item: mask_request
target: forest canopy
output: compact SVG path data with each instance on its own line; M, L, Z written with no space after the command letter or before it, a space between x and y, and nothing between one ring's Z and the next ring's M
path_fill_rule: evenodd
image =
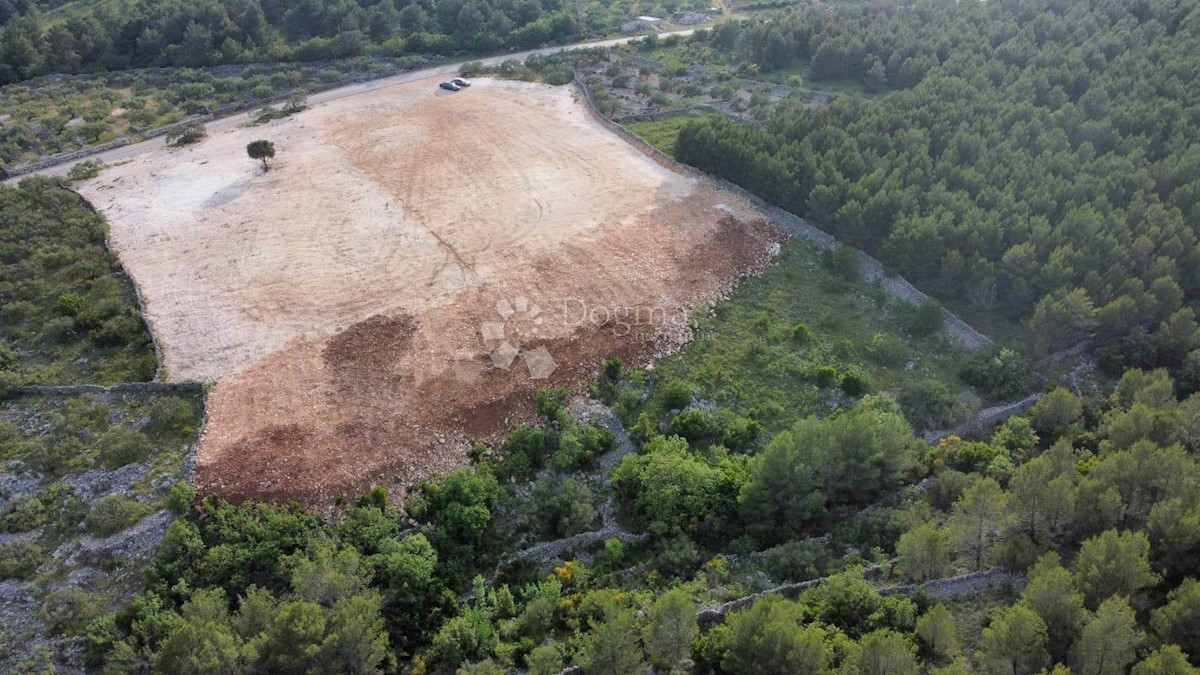
M347 58L373 53L395 56L406 54L479 54L511 49L526 49L581 36L584 32L606 32L630 17L653 11L664 13L709 6L705 2L630 0L580 5L559 0L307 0L292 2L284 0L131 0L123 2L64 3L57 0L0 1L0 86L46 73L99 71L149 66L201 66L258 61L307 61Z
M709 38L719 50L770 71L803 68L817 82L852 81L887 93L873 100L841 95L825 106L783 105L761 126L711 116L685 124L677 137L676 158L739 184L784 207L813 219L845 242L865 248L923 288L947 300L1031 322L1040 351L1051 352L1095 336L1104 365L1117 374L1126 366L1168 366L1188 389L1200 356L1192 299L1200 289L1200 261L1196 225L1200 218L1200 90L1194 84L1200 61L1200 4L1194 0L1162 2L1012 2L957 2L841 4L804 7L769 22L720 23Z

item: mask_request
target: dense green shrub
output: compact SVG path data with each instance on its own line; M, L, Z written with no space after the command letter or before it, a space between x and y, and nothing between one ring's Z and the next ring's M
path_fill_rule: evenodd
M122 531L139 520L152 509L148 505L120 495L111 495L100 499L93 503L85 521L85 525L88 532L97 537L104 538Z
M166 502L166 506L171 512L177 516L182 516L186 514L195 503L197 494L194 488L185 480L176 483L171 489L168 494Z
M9 500L0 514L0 529L6 532L24 532L32 530L45 523L48 518L46 506L40 498L36 496L25 495Z
M737 493L745 479L745 458L716 453L706 458L691 452L684 438L658 436L647 442L641 453L626 455L612 473L612 482L623 502L632 506L639 523L657 536L684 534L705 540L719 540L729 535L736 520Z
M847 246L842 246L834 250L826 250L823 255L823 262L826 268L845 281L856 281L859 277L859 253L854 249Z
M147 414L151 421L148 428L151 432L159 434L171 434L177 436L186 437L194 435L198 414L194 403L186 399L169 395L164 395L153 401L147 409Z
M66 435L62 436L48 436L31 440L26 444L27 452L24 458L28 465L32 468L43 473L45 477L53 479L65 475L86 451L86 447L82 441L74 436Z
M572 424L563 429L559 436L558 449L553 452L547 461L549 465L561 471L565 471L584 467L611 448L613 441L613 434L606 428L588 425L584 426Z
M144 434L125 427L116 427L104 433L97 439L96 444L99 450L99 457L102 464L109 469L113 469L133 463L142 462L149 458L152 449L150 441Z
M901 327L910 335L917 337L923 337L931 335L941 329L944 319L944 314L940 305L932 299L928 299L916 304L898 300L893 309L893 313Z
M962 379L967 383L978 388L991 398L997 400L1014 398L1028 390L1030 382L1030 368L1028 362L1016 352L1007 348L993 348L979 351L966 363L961 374Z
M99 175L105 166L101 161L95 160L86 160L76 163L69 171L67 177L68 182L72 182L91 179Z
M202 140L206 134L206 130L203 124L197 123L191 123L175 129L166 134L165 141L168 145L177 147L196 143Z
M720 437L722 430L721 426L715 416L707 411L699 408L689 408L672 417L667 428L669 434L685 438L690 442L695 443L707 438L715 438Z
M864 395L870 391L870 381L866 373L858 369L849 369L842 374L840 385L841 389L847 396L856 397Z
M905 363L908 356L908 348L900 338L883 333L875 333L868 342L866 348L868 357L873 361L881 365L894 367Z
M34 541L23 539L0 545L0 580L9 579L28 580L35 574L38 568L45 560L46 556L41 547Z
M799 346L809 346L814 341L814 335L812 331L806 324L799 323L793 326L791 333L792 340Z
M764 569L774 580L784 582L798 582L825 576L833 562L833 557L825 543L812 539L790 541L764 551Z
M540 528L542 535L555 538L570 536L591 529L596 516L596 511L592 504L594 497L590 489L584 484L572 479L547 478L538 481L534 486L530 496L530 502L533 508L533 524Z
M756 440L761 430L761 425L753 419L736 415L725 409L713 412L693 407L687 409L672 417L667 426L667 434L683 437L695 445L720 444L731 450L740 450L747 447Z
M662 400L663 406L667 409L677 409L681 410L685 408L692 402L694 394L694 390L692 386L683 380L669 380L662 383L658 389L658 394Z
M80 634L92 619L99 615L99 608L91 596L81 588L75 587L52 589L42 600L39 615L51 635L70 636Z
M906 417L918 431L922 431L947 428L964 419L968 412L967 405L944 384L936 380L916 380L904 384L897 396L897 400Z

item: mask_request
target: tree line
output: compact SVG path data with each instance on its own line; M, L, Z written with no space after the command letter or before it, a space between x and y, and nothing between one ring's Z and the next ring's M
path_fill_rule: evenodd
M511 48L529 48L575 36L581 32L573 6L560 0L464 0L432 1L304 0L295 3L278 0L202 0L198 2L137 0L128 4L96 3L53 11L53 2L21 2L0 13L0 84L18 82L44 73L104 71L149 66L202 66L255 61L304 61L346 58L371 53L391 55L430 53L485 53Z

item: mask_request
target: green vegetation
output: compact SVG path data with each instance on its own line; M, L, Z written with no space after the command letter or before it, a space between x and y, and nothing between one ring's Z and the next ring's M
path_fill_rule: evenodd
M165 127L208 115L223 115L286 97L285 110L311 90L346 83L365 77L382 77L430 64L430 60L419 55L396 58L389 57L344 59L310 66L298 64L264 64L230 67L153 69L66 76L48 76L0 88L0 164L13 166L119 139L140 140Z
M1005 330L999 347L970 354L947 343L939 303L901 304L859 277L855 253L787 243L775 265L690 322L696 341L645 371L609 359L591 389L629 429L568 410L565 389L537 395L538 423L516 427L502 444L474 447L472 463L408 488L402 510L378 487L326 519L297 507L197 499L183 475L183 452L197 430L198 400L175 396L14 397L0 409L0 454L12 492L0 495L0 578L36 593L38 628L3 626L5 645L81 637L87 667L110 672L275 672L554 673L575 664L588 673L668 672L723 673L1194 673L1200 664L1200 336L1192 307L1200 293L1195 69L1200 15L1197 0L1162 2L887 2L807 4L681 39L649 39L632 48L662 64L643 73L599 50L501 64L499 75L565 83L582 62L605 112L632 102L680 107L718 89L731 103L728 113L630 123L649 142L822 224L939 296ZM683 4L556 5L222 2L188 6L133 0L58 4L23 1L0 6L2 77L59 69L432 50L481 50L560 38L631 11L665 13ZM0 190L5 248L0 365L7 383L130 379L154 364L128 288L103 247L103 222L54 181ZM1050 364L1042 397L1023 415L967 439L950 435L929 446L916 434L950 427L980 404L1023 397L1036 385L1029 365L1085 339L1113 383ZM114 131L111 99L79 123L1 147L26 159L69 138L95 141ZM936 600L920 583L1000 567L1026 578L1022 587ZM788 598L770 592L702 627L697 612L787 582L826 579ZM773 90L808 83L872 97L839 96L820 108ZM139 553L121 542L163 536L136 594ZM14 670L46 668L55 655L34 648ZM170 107L152 125L186 112Z
M271 141L263 140L257 140L250 143L246 146L247 155L252 159L261 161L264 172L269 170L267 159L275 157L275 149L274 145Z
M58 0L23 1L5 4L0 14L0 84L8 84L50 72L82 72L154 66L194 67L262 61L314 61L377 54L396 56L408 54L476 54L530 48L579 37L587 32L606 32L637 14L708 8L703 2L640 0L583 4L579 7L556 0L511 3L491 0L460 0L449 3L335 0L310 0L294 3L253 0L246 2L166 3L150 0L75 2L57 8Z
M534 485L533 475L587 466L612 444L608 431L578 422L561 406L565 390L547 390L538 396L543 426L516 428L506 444L508 458L456 469L437 481L425 481L410 491L403 520L382 488L376 488L348 508L336 526L298 508L208 501L173 523L147 572L147 592L123 610L94 621L88 629L90 665L116 668L134 658L153 664L156 670L172 671L203 657L230 669L374 672L399 660L457 665L495 648L498 632L487 622L514 615L514 594L534 593L506 586L486 592L475 582L475 599L460 606L456 593L472 588L472 575L502 554L506 539L493 516L524 505L517 493ZM532 609L526 620L532 630L541 630L542 609ZM531 505L544 513L556 507L541 502ZM168 504L184 489L171 489Z
M0 280L0 310L5 318L0 326L0 383L70 384L84 382L104 384L151 379L155 371L155 356L148 332L138 310L134 289L113 255L105 249L106 222L78 197L53 179L29 179L16 188L0 186Z
M624 126L654 147L670 155L674 153L675 140L678 134L679 129L689 122L704 115L684 114L677 114L650 120L644 120L625 122Z
M38 598L38 605L6 610L6 623L0 630L6 644L32 644L49 636L71 641L98 615L123 605L143 587L141 570L167 523L158 512L172 503L175 492L170 486L185 476L184 457L195 437L201 404L198 396L88 394L76 396L19 396L6 401L0 411L0 473L6 487L0 495L0 532L6 543L0 545L0 579L20 582L13 592ZM32 656L31 652L0 650L0 667L18 669L29 664L13 659ZM191 491L183 508L189 509L195 493ZM136 525L136 535L124 535Z
M67 177L67 183L93 178L99 175L105 166L100 160L86 160L77 163L70 168Z
M790 210L811 217L846 242L868 249L914 282L948 300L1029 322L1039 352L1048 353L1093 337L1103 366L1116 375L1128 366L1167 366L1190 388L1183 374L1189 353L1200 344L1193 308L1183 300L1196 294L1197 237L1188 224L1197 218L1199 128L1193 114L1200 102L1187 74L1196 64L1196 7L1193 2L1167 3L1142 11L1121 3L1071 3L1046 8L1034 2L991 3L937 3L919 12L881 6L869 12L856 5L813 5L761 23L721 24L709 37L715 48L768 70L809 58L811 79L857 78L868 83L877 79L898 90L867 103L843 97L816 109L790 104L780 106L764 126L743 125L720 117L689 123L680 130L675 148L678 159L729 179Z
M101 538L110 536L122 531L136 522L152 510L150 506L129 498L118 495L110 495L94 502L85 520L85 528L89 533Z
M191 123L175 129L166 134L165 141L168 145L175 146L181 146L196 143L203 139L206 134L205 127L199 123Z
M196 434L200 403L195 397L175 395L114 395L83 394L78 396L56 397L22 396L13 398L0 415L0 461L14 463L9 470L16 474L26 470L34 471L49 484L65 477L99 469L116 470L131 464L148 462L161 474L177 473L180 468L182 451ZM188 419L185 423L174 425L154 424L146 426L145 420L169 408L177 415ZM129 509L114 502L95 514L117 515ZM60 495L52 489L38 494L48 506ZM4 513L16 513L11 500Z
M717 302L711 313L696 316L695 339L682 353L659 361L651 373L633 373L616 389L598 394L613 401L616 411L633 429L656 426L670 411L686 408L693 396L752 421L771 435L805 414L824 414L871 391L895 391L914 386L941 386L955 404L954 422L961 417L967 404L962 402L963 386L954 383L969 356L939 335L909 335L899 324L898 315L909 314L909 308L890 304L881 288L858 279L854 264L823 253L803 241L790 241L761 277L744 280L728 299ZM695 425L703 414L699 409L676 423L675 432L691 437L683 425ZM732 450L754 446L750 442L727 446ZM954 390L946 390L942 382L950 382Z
M581 49L544 55L533 55L523 61L513 59L507 60L496 66L485 67L477 63L464 63L460 70L465 75L487 73L495 74L503 78L527 81L537 81L555 85L565 85L573 80L575 67L582 61L601 58L605 52L599 49Z
M148 572L149 590L126 608L91 621L87 629L91 663L113 668L134 660L168 671L202 657L235 670L381 670L402 663L431 672L500 672L511 666L544 673L579 663L588 672L627 672L650 665L670 671L690 659L694 673L917 672L946 666L952 672L1037 672L1059 664L1080 672L1125 672L1141 660L1138 672L1171 665L1186 673L1200 598L1194 524L1200 504L1200 468L1195 459L1193 425L1200 394L1178 401L1166 371L1126 373L1111 396L1077 403L1095 414L1041 438L1026 419L1014 418L986 440L947 439L931 449L916 440L892 403L872 395L840 415L799 420L751 459L716 448L695 449L680 437L653 434L612 471L618 509L651 539L629 547L610 539L584 559L570 559L549 571L501 565L495 578L483 578L509 545L501 525L529 483L510 480L512 459L486 459L415 487L404 507L418 529L408 531L380 488L361 498L337 525L295 509L210 502L173 525ZM916 582L1000 564L1029 574L1024 589L937 602L923 592L884 596L858 566L863 558L839 553L850 545L872 548L880 561L898 552L899 564L879 574ZM767 568L788 580L833 574L792 601L769 593L703 631L696 611L756 588L750 580ZM545 425L514 431L509 447L541 447L532 437L585 433L562 410L559 391L540 396ZM733 565L714 549L763 550L762 562ZM68 615L89 613L81 598L63 598L51 605L76 607ZM684 403L693 393L673 386L672 403ZM610 362L602 378L619 380L621 368ZM925 491L897 490L926 476Z

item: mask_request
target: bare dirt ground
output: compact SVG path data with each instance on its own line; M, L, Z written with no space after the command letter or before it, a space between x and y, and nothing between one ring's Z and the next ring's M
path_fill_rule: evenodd
M656 164L591 119L572 88L484 80L456 95L418 81L335 101L262 127L226 130L189 149L153 151L105 172L80 190L112 223L110 242L140 287L170 378L214 380L205 435L198 451L195 478L200 488L233 497L297 499L320 509L378 482L397 487L464 461L470 440L497 441L507 426L532 415L532 392L550 384L581 385L609 355L641 365L685 342L688 311L727 292L740 277L761 270L777 250L783 234L737 198ZM245 144L260 137L274 141L279 155L266 174L245 156Z

